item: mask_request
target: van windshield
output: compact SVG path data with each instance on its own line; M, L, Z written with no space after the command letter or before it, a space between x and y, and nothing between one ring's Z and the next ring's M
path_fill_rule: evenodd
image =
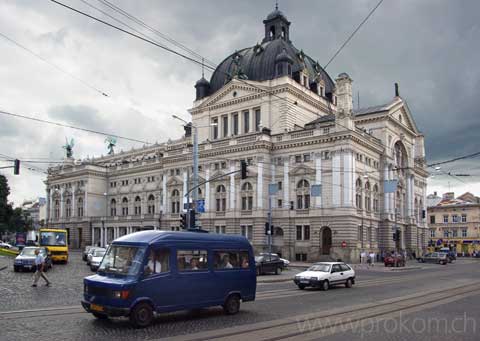
M146 247L127 246L119 245L111 245L105 254L98 271L101 273L110 273L128 276L136 276L141 270L144 258Z

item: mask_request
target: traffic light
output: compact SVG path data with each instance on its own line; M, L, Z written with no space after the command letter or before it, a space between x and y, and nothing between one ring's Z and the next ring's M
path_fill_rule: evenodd
M265 224L265 235L273 235L273 224L271 227L270 225L267 221Z
M183 213L183 214L180 215L180 226L182 229L186 229L187 227L187 215Z
M14 161L14 175L19 175L20 171L20 160L16 159Z
M189 228L191 229L195 229L196 223L195 218L196 220L196 214L195 210L191 209L190 212L190 217L189 221L190 225Z
M392 240L395 241L397 241L397 235L395 231L392 236Z
M245 160L241 160L240 162L241 170L240 168L241 172L241 179L243 180L247 178L247 164Z

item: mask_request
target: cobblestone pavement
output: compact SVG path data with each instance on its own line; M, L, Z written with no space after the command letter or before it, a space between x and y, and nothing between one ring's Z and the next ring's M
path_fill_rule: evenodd
M78 305L81 299L83 291L83 278L91 274L90 268L81 259L81 252L73 251L70 255L68 264L54 264L52 268L46 274L52 283L51 287L45 287L43 279L40 279L38 288L31 287L33 279L33 272L21 272L15 273L13 270L13 262L14 258L0 256L0 268L8 265L7 269L0 271L0 311L8 311L26 309L33 309L48 306L59 306Z

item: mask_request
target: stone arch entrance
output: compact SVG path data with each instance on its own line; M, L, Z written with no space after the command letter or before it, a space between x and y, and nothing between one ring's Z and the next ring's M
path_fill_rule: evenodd
M330 255L330 253L332 245L332 233L331 229L327 226L325 226L321 229L320 234L321 255Z

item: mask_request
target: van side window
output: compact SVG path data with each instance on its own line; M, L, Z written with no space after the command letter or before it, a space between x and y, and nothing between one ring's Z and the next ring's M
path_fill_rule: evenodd
M152 274L166 272L170 270L169 268L170 250L166 248L160 248L162 249L151 250L149 255L147 264L145 268L145 272L147 275Z
M230 269L249 268L249 262L248 251L230 251L224 250L226 251L214 251L214 269Z
M208 269L208 265L207 250L177 250L177 267L179 272L188 271L193 271L204 270Z

